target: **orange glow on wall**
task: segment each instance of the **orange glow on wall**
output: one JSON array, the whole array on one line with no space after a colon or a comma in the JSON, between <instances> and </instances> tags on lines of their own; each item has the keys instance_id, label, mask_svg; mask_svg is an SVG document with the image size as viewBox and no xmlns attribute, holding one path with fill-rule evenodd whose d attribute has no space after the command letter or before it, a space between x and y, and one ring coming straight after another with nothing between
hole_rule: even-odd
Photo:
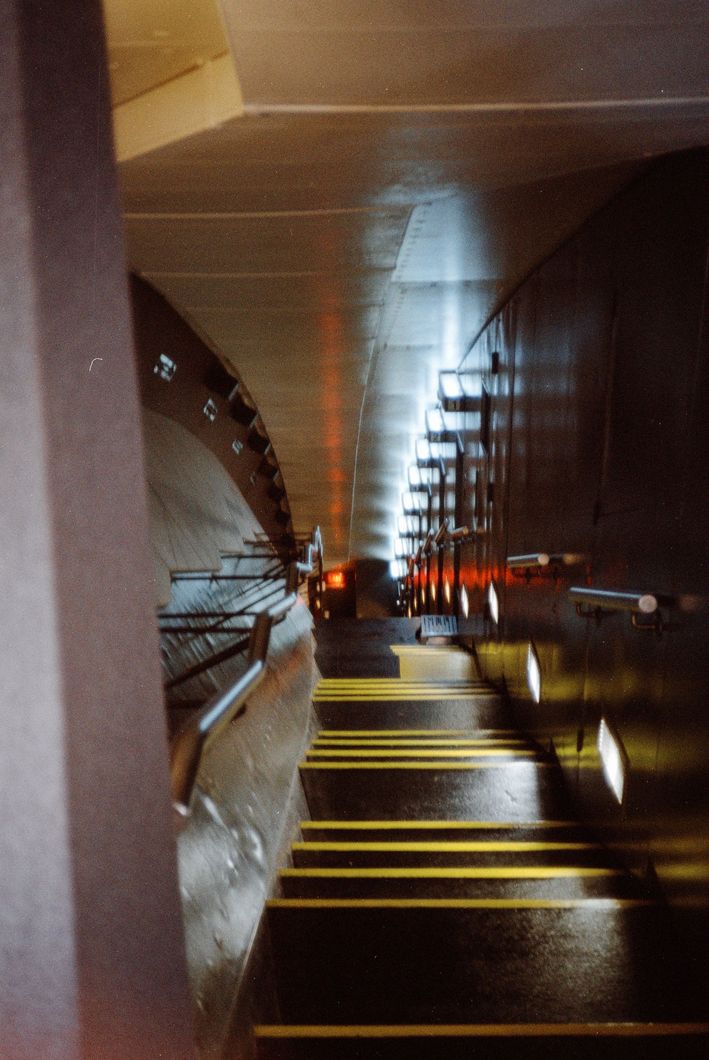
<instances>
[{"instance_id":1,"label":"orange glow on wall","mask_svg":"<svg viewBox=\"0 0 709 1060\"><path fill-rule=\"evenodd\" d=\"M343 590L346 586L346 582L345 571L333 571L327 572L325 576L326 586L328 589Z\"/></svg>"}]
</instances>

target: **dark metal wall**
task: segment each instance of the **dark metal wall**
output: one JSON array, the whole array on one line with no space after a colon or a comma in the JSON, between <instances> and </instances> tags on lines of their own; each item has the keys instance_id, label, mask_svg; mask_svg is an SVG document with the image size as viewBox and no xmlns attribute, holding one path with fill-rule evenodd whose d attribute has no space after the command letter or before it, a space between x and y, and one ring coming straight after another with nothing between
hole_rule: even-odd
<instances>
[{"instance_id":1,"label":"dark metal wall","mask_svg":"<svg viewBox=\"0 0 709 1060\"><path fill-rule=\"evenodd\" d=\"M491 435L487 452L476 441L467 447L466 481L482 478L484 498L477 513L478 544L464 547L461 580L481 612L490 580L500 599L500 625L489 619L477 624L482 665L489 676L508 686L520 723L556 748L569 785L584 811L638 872L654 871L674 908L705 913L709 902L709 731L706 710L709 687L709 504L709 373L706 322L709 151L666 158L617 197L535 273L481 335L463 366L480 374L491 395ZM665 593L675 602L661 613L672 624L659 635L632 629L627 613L610 615L598 622L578 617L566 594L570 585ZM627 754L626 794L620 806L603 779L596 745L601 715L612 725ZM559 576L515 577L505 566L505 556L540 552L582 554L586 561L562 569ZM526 682L526 659L530 642L539 656L542 675L541 702L534 704ZM476 524L472 492L468 487L466 521ZM500 354L500 373L491 374L492 351Z\"/></svg>"}]
</instances>

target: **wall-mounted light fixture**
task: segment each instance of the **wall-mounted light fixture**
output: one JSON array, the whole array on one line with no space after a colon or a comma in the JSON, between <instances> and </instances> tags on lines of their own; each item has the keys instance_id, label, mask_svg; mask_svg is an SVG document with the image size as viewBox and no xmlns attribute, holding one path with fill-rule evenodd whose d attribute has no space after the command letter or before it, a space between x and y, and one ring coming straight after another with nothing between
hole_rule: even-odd
<instances>
[{"instance_id":1,"label":"wall-mounted light fixture","mask_svg":"<svg viewBox=\"0 0 709 1060\"><path fill-rule=\"evenodd\" d=\"M487 595L487 604L490 617L495 624L495 625L499 625L499 602L494 583L491 581L488 586Z\"/></svg>"},{"instance_id":2,"label":"wall-mounted light fixture","mask_svg":"<svg viewBox=\"0 0 709 1060\"><path fill-rule=\"evenodd\" d=\"M344 571L340 570L326 571L325 578L325 582L327 590L344 590L346 586L346 575Z\"/></svg>"},{"instance_id":3,"label":"wall-mounted light fixture","mask_svg":"<svg viewBox=\"0 0 709 1060\"><path fill-rule=\"evenodd\" d=\"M469 615L469 599L466 587L462 585L459 592L460 609L463 617L467 619Z\"/></svg>"},{"instance_id":4,"label":"wall-mounted light fixture","mask_svg":"<svg viewBox=\"0 0 709 1060\"><path fill-rule=\"evenodd\" d=\"M601 718L599 725L597 737L597 747L601 762L603 773L607 783L619 804L622 804L625 790L625 781L627 769L627 756L620 741L614 734L605 718Z\"/></svg>"},{"instance_id":5,"label":"wall-mounted light fixture","mask_svg":"<svg viewBox=\"0 0 709 1060\"><path fill-rule=\"evenodd\" d=\"M534 646L530 643L527 650L526 671L527 685L533 701L538 704L541 700L541 669L539 660Z\"/></svg>"}]
</instances>

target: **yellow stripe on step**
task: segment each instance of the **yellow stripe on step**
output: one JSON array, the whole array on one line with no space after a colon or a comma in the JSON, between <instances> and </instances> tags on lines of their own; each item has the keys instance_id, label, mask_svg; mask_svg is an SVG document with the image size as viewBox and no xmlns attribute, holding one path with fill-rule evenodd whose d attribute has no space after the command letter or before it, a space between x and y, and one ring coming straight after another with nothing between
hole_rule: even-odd
<instances>
[{"instance_id":1,"label":"yellow stripe on step","mask_svg":"<svg viewBox=\"0 0 709 1060\"><path fill-rule=\"evenodd\" d=\"M485 1024L375 1025L255 1025L252 1031L257 1038L284 1039L432 1038L535 1038L622 1037L626 1038L643 1037L702 1036L709 1034L709 1023L544 1023L532 1024L516 1023L512 1024Z\"/></svg>"},{"instance_id":2,"label":"yellow stripe on step","mask_svg":"<svg viewBox=\"0 0 709 1060\"><path fill-rule=\"evenodd\" d=\"M292 843L292 851L383 852L410 852L443 853L471 852L480 853L509 853L563 851L585 851L602 849L598 844L589 842L521 841L496 840L480 841L394 841L390 842L378 841L306 841Z\"/></svg>"},{"instance_id":3,"label":"yellow stripe on step","mask_svg":"<svg viewBox=\"0 0 709 1060\"><path fill-rule=\"evenodd\" d=\"M444 701L476 698L479 694L466 690L453 691L379 692L366 692L354 691L350 693L344 692L328 693L330 692L316 693L313 697L313 702L345 703L375 701L382 702L398 702L440 700Z\"/></svg>"},{"instance_id":4,"label":"yellow stripe on step","mask_svg":"<svg viewBox=\"0 0 709 1060\"><path fill-rule=\"evenodd\" d=\"M329 747L333 748L346 747L359 747L363 748L380 747L388 748L395 747L417 748L422 747L486 747L494 746L515 747L519 745L526 745L528 741L521 739L483 739L471 738L449 739L441 738L437 740L425 739L399 739L389 738L377 739L372 737L368 739L323 739L319 738L313 741L313 747Z\"/></svg>"},{"instance_id":5,"label":"yellow stripe on step","mask_svg":"<svg viewBox=\"0 0 709 1060\"><path fill-rule=\"evenodd\" d=\"M535 757L539 752L529 749L484 748L478 747L473 747L465 749L445 748L423 748L419 750L384 747L380 749L375 748L357 749L314 749L306 751L309 757L346 758L362 759L369 758L412 758L416 757L425 758L490 758L494 757L525 758Z\"/></svg>"},{"instance_id":6,"label":"yellow stripe on step","mask_svg":"<svg viewBox=\"0 0 709 1060\"><path fill-rule=\"evenodd\" d=\"M535 821L503 822L487 821L435 820L418 820L312 820L299 822L301 830L314 829L359 830L449 829L478 829L482 830L505 829L520 829L580 827L577 821Z\"/></svg>"},{"instance_id":7,"label":"yellow stripe on step","mask_svg":"<svg viewBox=\"0 0 709 1060\"><path fill-rule=\"evenodd\" d=\"M334 761L304 761L299 764L299 770L321 770L330 769L334 770L381 769L396 770L419 769L426 770L430 769L449 770L478 770L494 768L512 768L524 766L539 768L548 768L553 764L545 761L509 759L505 760L488 760L484 762L416 761L365 762L359 761L352 762Z\"/></svg>"},{"instance_id":8,"label":"yellow stripe on step","mask_svg":"<svg viewBox=\"0 0 709 1060\"><path fill-rule=\"evenodd\" d=\"M290 878L345 879L483 879L489 880L528 879L606 878L624 875L623 870L612 868L591 868L575 866L491 867L465 867L458 868L444 867L371 867L355 868L347 867L282 869L279 876Z\"/></svg>"},{"instance_id":9,"label":"yellow stripe on step","mask_svg":"<svg viewBox=\"0 0 709 1060\"><path fill-rule=\"evenodd\" d=\"M656 905L653 901L646 899L586 898L574 899L547 899L479 898L442 899L434 898L406 899L401 898L325 899L290 899L280 898L268 900L266 904L269 909L437 909L464 910L482 909L495 910L546 910L579 909L612 912L633 908L650 907Z\"/></svg>"},{"instance_id":10,"label":"yellow stripe on step","mask_svg":"<svg viewBox=\"0 0 709 1060\"><path fill-rule=\"evenodd\" d=\"M389 687L393 688L430 686L435 687L470 687L494 690L493 686L486 682L466 677L439 677L432 678L324 678L317 682L317 688L358 687Z\"/></svg>"},{"instance_id":11,"label":"yellow stripe on step","mask_svg":"<svg viewBox=\"0 0 709 1060\"><path fill-rule=\"evenodd\" d=\"M500 737L509 734L513 736L519 736L518 730L492 729L365 729L361 730L333 729L319 730L319 737L343 737L410 736L455 736L460 735L469 736L473 733L490 735Z\"/></svg>"}]
</instances>

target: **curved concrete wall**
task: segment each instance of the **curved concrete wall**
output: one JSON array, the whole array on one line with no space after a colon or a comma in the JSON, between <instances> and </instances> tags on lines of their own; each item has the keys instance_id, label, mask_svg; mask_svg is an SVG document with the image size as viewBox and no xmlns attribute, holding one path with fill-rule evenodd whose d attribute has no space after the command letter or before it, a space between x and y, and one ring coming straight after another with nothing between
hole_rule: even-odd
<instances>
[{"instance_id":1,"label":"curved concrete wall","mask_svg":"<svg viewBox=\"0 0 709 1060\"><path fill-rule=\"evenodd\" d=\"M319 674L314 663L310 611L300 602L272 632L265 679L247 703L246 712L235 720L209 748L198 776L192 814L178 839L178 869L198 1053L203 1057L221 1056L264 903L282 856L282 846L299 814L298 763L310 739L312 688ZM143 415L151 536L156 575L156 604L167 614L171 600L171 574L178 572L218 572L234 556L267 551L270 546L261 523L215 450L182 423L144 406ZM256 580L223 584L207 580L179 584L178 610L187 610L198 621L201 609L238 607L240 600L256 598L249 610L266 606ZM234 680L245 667L243 652L169 693L170 728L174 728L191 709ZM230 640L208 636L162 637L165 677L207 657ZM181 400L187 407L198 406L203 396L183 372ZM268 564L249 561L237 569L256 572ZM283 580L273 582L266 591L283 591ZM259 502L258 487L246 482Z\"/></svg>"}]
</instances>

